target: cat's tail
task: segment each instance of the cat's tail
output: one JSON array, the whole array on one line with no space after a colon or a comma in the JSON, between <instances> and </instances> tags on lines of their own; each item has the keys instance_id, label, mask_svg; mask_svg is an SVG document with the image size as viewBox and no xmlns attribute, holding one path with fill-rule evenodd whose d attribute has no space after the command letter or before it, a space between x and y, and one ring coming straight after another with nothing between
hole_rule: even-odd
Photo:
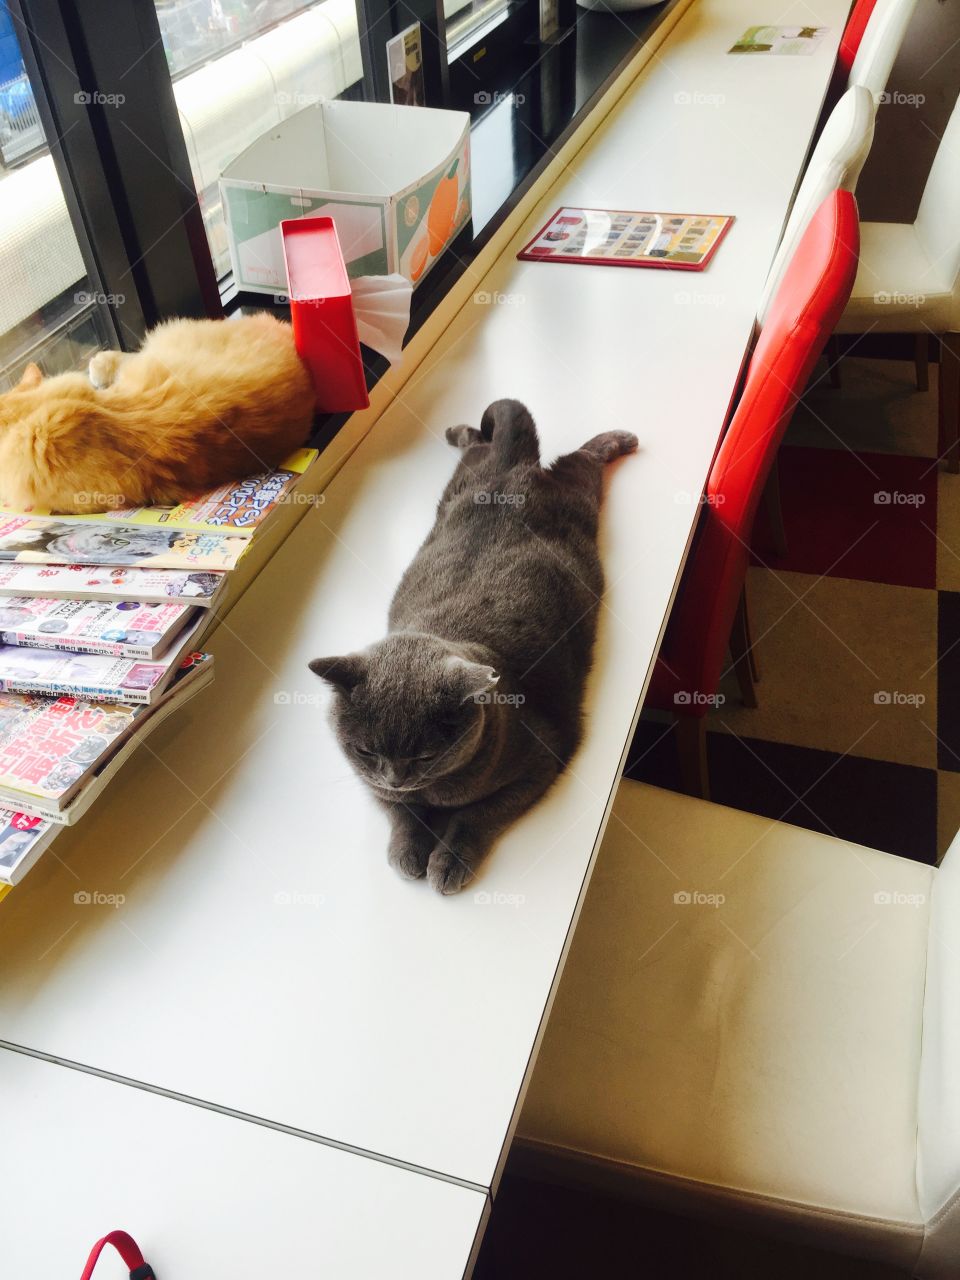
<instances>
[{"instance_id":1,"label":"cat's tail","mask_svg":"<svg viewBox=\"0 0 960 1280\"><path fill-rule=\"evenodd\" d=\"M480 430L482 438L490 442L498 465L505 469L521 463L539 463L540 457L538 435L532 416L523 404L513 399L501 399L490 404L483 414Z\"/></svg>"}]
</instances>

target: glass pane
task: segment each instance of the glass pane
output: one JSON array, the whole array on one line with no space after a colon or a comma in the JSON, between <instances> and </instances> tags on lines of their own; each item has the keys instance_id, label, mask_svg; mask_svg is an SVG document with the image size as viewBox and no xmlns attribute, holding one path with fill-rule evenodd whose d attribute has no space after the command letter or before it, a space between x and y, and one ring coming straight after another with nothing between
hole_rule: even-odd
<instances>
[{"instance_id":1,"label":"glass pane","mask_svg":"<svg viewBox=\"0 0 960 1280\"><path fill-rule=\"evenodd\" d=\"M444 0L444 11L446 22L446 37L448 53L448 60L452 60L498 25L509 9L511 0Z\"/></svg>"},{"instance_id":2,"label":"glass pane","mask_svg":"<svg viewBox=\"0 0 960 1280\"><path fill-rule=\"evenodd\" d=\"M318 3L303 3L296 0L156 0L157 11L195 182L217 273L222 279L231 269L218 186L220 172L260 135L295 112L320 100L340 96L363 79L356 0L322 0Z\"/></svg>"},{"instance_id":3,"label":"glass pane","mask_svg":"<svg viewBox=\"0 0 960 1280\"><path fill-rule=\"evenodd\" d=\"M171 74L176 77L219 56L292 16L312 7L311 0L156 0L158 19Z\"/></svg>"},{"instance_id":4,"label":"glass pane","mask_svg":"<svg viewBox=\"0 0 960 1280\"><path fill-rule=\"evenodd\" d=\"M89 282L53 161L47 150L32 88L24 68L16 33L5 3L0 0L0 391L13 384L28 361L36 361L47 374L83 367L94 352L106 345L110 331L102 305Z\"/></svg>"}]
</instances>

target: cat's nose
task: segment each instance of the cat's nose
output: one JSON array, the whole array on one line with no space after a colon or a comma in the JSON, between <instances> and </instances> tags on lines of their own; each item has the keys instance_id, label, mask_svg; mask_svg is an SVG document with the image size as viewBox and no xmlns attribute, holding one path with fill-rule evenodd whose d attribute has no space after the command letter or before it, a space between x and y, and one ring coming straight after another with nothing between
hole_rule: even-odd
<instances>
[{"instance_id":1,"label":"cat's nose","mask_svg":"<svg viewBox=\"0 0 960 1280\"><path fill-rule=\"evenodd\" d=\"M384 766L384 774L385 780L389 786L400 786L406 781L407 773L407 769L405 765L390 762L386 762Z\"/></svg>"}]
</instances>

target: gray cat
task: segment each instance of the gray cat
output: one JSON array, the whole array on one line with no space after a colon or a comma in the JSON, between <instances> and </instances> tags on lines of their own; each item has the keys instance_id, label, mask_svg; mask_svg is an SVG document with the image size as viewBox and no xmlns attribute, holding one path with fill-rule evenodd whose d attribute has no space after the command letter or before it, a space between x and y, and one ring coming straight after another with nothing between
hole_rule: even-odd
<instances>
[{"instance_id":1,"label":"gray cat","mask_svg":"<svg viewBox=\"0 0 960 1280\"><path fill-rule=\"evenodd\" d=\"M604 464L638 447L635 435L616 431L602 433L546 468L541 467L537 432L529 411L516 400L499 400L485 410L479 431L464 425L447 430L447 440L464 453L441 498L435 524L400 582L389 611L389 634L360 653L314 660L310 669L334 686L333 724L347 758L392 819L389 863L407 878L427 877L437 892L454 893L464 885L499 834L546 791L574 753L580 739L582 693L590 665L603 579L596 543Z\"/></svg>"}]
</instances>

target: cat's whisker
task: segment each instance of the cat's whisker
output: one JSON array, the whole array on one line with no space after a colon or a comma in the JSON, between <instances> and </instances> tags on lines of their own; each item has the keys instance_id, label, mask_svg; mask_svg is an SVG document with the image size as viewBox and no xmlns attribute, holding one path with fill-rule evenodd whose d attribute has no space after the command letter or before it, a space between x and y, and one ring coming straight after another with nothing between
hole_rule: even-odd
<instances>
[{"instance_id":1,"label":"cat's whisker","mask_svg":"<svg viewBox=\"0 0 960 1280\"><path fill-rule=\"evenodd\" d=\"M355 774L346 774L339 777L331 779L325 779L312 783L313 786L320 790L336 786L341 786L347 783L355 782L357 779Z\"/></svg>"}]
</instances>

